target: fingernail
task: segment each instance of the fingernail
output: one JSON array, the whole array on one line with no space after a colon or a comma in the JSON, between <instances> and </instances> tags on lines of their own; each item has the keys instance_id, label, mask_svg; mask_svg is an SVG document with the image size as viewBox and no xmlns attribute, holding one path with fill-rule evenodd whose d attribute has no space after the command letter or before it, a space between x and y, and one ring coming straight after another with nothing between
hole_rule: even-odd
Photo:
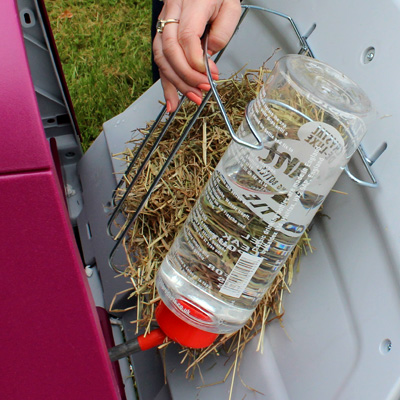
<instances>
[{"instance_id":1,"label":"fingernail","mask_svg":"<svg viewBox=\"0 0 400 400\"><path fill-rule=\"evenodd\" d=\"M205 84L199 84L197 87L201 90L205 91L209 91L211 88L210 84L203 83Z\"/></svg>"},{"instance_id":2,"label":"fingernail","mask_svg":"<svg viewBox=\"0 0 400 400\"><path fill-rule=\"evenodd\" d=\"M219 75L214 73L212 74L211 74L213 79L215 80L219 80Z\"/></svg>"},{"instance_id":3,"label":"fingernail","mask_svg":"<svg viewBox=\"0 0 400 400\"><path fill-rule=\"evenodd\" d=\"M170 113L171 109L171 105L170 101L167 101L166 104L166 112L169 113Z\"/></svg>"},{"instance_id":4,"label":"fingernail","mask_svg":"<svg viewBox=\"0 0 400 400\"><path fill-rule=\"evenodd\" d=\"M190 100L194 102L198 105L200 105L202 101L202 98L194 93L192 92L188 92L187 94L186 92L186 97L190 99Z\"/></svg>"}]
</instances>

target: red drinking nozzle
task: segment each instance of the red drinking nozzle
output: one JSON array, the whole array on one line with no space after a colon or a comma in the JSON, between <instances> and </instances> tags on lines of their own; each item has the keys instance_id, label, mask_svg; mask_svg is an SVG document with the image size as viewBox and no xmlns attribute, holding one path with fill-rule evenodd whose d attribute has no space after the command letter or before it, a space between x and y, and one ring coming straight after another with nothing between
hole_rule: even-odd
<instances>
[{"instance_id":1,"label":"red drinking nozzle","mask_svg":"<svg viewBox=\"0 0 400 400\"><path fill-rule=\"evenodd\" d=\"M178 343L183 346L200 349L211 345L217 339L218 334L205 331L197 328L187 323L174 314L161 300L156 309L156 318L160 328L155 329L146 335L141 335L134 339L116 346L108 349L109 356L112 362L136 352L143 351L161 345L167 337L171 340ZM192 315L199 319L207 320L208 316L186 302L181 301L181 305Z\"/></svg>"},{"instance_id":2,"label":"red drinking nozzle","mask_svg":"<svg viewBox=\"0 0 400 400\"><path fill-rule=\"evenodd\" d=\"M213 343L218 336L218 334L199 329L185 322L176 315L161 301L160 302L155 313L157 321L161 329L171 340L176 342L183 346L194 348L202 348L207 347ZM191 306L188 302L184 303L186 309L193 315L199 318L201 311ZM209 318L205 313L203 319Z\"/></svg>"},{"instance_id":3,"label":"red drinking nozzle","mask_svg":"<svg viewBox=\"0 0 400 400\"><path fill-rule=\"evenodd\" d=\"M155 329L146 335L140 335L137 339L139 346L142 351L144 351L162 344L166 338L165 334L162 330L158 328L159 329Z\"/></svg>"},{"instance_id":4,"label":"red drinking nozzle","mask_svg":"<svg viewBox=\"0 0 400 400\"><path fill-rule=\"evenodd\" d=\"M136 338L116 346L108 349L109 356L111 361L113 362L137 352L147 350L154 347L158 346L162 344L166 338L165 333L160 329L155 329L146 335L141 335Z\"/></svg>"}]
</instances>

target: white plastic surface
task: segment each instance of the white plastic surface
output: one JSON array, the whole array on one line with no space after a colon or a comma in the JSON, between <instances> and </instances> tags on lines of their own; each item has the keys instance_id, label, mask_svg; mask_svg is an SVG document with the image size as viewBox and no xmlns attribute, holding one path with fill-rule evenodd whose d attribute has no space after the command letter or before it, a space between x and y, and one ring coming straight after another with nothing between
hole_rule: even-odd
<instances>
[{"instance_id":1,"label":"white plastic surface","mask_svg":"<svg viewBox=\"0 0 400 400\"><path fill-rule=\"evenodd\" d=\"M236 378L233 399L303 400L398 399L400 395L400 233L398 229L400 217L398 202L400 192L399 131L400 85L399 81L400 49L400 4L397 0L365 1L269 0L256 3L289 14L304 34L315 22L317 26L308 41L316 57L342 71L354 80L367 92L381 116L372 124L363 143L370 157L386 141L388 148L373 166L380 185L375 189L362 188L343 175L335 187L349 195L331 193L323 209L327 216L314 225L312 232L313 253L302 259L300 273L296 275L291 294L285 297L284 331L278 322L271 323L266 332L264 354L256 353L256 339L246 348L240 368L240 375L245 384L264 394L249 390ZM273 54L275 48L282 47L281 52L298 52L299 46L287 21L251 11L219 64L221 76L228 76L246 63L251 68L257 68ZM224 357L211 359L202 367L203 383L198 375L194 380L187 380L178 353L171 348L167 358L169 384L174 399L228 399L230 382L201 389L197 387L221 380L227 371ZM111 148L121 152L133 129L156 117L162 95L159 86L155 86L124 113L105 124L105 134ZM356 157L350 166L355 174L367 179ZM375 48L375 56L371 62L365 63L365 52L371 46Z\"/></svg>"}]
</instances>

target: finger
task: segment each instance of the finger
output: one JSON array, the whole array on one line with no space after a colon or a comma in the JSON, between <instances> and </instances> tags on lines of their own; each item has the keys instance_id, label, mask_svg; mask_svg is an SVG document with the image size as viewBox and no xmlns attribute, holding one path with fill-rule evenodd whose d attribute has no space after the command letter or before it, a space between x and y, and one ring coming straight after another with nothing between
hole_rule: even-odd
<instances>
[{"instance_id":1,"label":"finger","mask_svg":"<svg viewBox=\"0 0 400 400\"><path fill-rule=\"evenodd\" d=\"M201 38L205 30L206 25L216 11L217 4L212 4L211 1L191 1L187 2L184 2L182 7L181 22L179 27L178 36L179 43L184 53L188 63L193 69L204 73L205 69L203 55L203 50L201 42ZM219 72L216 70L212 72Z\"/></svg>"},{"instance_id":2,"label":"finger","mask_svg":"<svg viewBox=\"0 0 400 400\"><path fill-rule=\"evenodd\" d=\"M164 95L166 102L166 110L167 112L171 112L175 111L178 105L179 101L179 97L175 87L171 82L167 80L161 71L160 73L160 78L164 93Z\"/></svg>"},{"instance_id":3,"label":"finger","mask_svg":"<svg viewBox=\"0 0 400 400\"><path fill-rule=\"evenodd\" d=\"M171 64L167 57L165 57L163 44L160 36L156 36L154 43L153 49L154 53L154 59L159 68L160 73L162 73L164 77L164 80L167 80L173 84L177 90L184 94L191 92L200 97L202 95L200 90L196 87L200 84L204 83L203 84L208 82L207 77L195 71L192 71L197 75L199 75L199 78L193 80L195 85L191 85L191 79L183 80L176 70L176 66Z\"/></svg>"},{"instance_id":4,"label":"finger","mask_svg":"<svg viewBox=\"0 0 400 400\"><path fill-rule=\"evenodd\" d=\"M167 111L170 112L175 110L179 101L179 98L177 93L177 89L186 95L187 97L198 105L201 104L203 97L200 89L208 90L203 86L206 84L200 84L198 88L189 85L180 79L179 75L177 75L160 50L160 39L155 40L154 57L159 66L160 76L166 102Z\"/></svg>"},{"instance_id":5,"label":"finger","mask_svg":"<svg viewBox=\"0 0 400 400\"><path fill-rule=\"evenodd\" d=\"M225 47L229 41L233 34L235 30L241 14L241 8L239 0L231 0L227 1L224 1L220 8L218 13L215 18L212 22L208 42L208 49L212 51L213 54L219 51Z\"/></svg>"},{"instance_id":6,"label":"finger","mask_svg":"<svg viewBox=\"0 0 400 400\"><path fill-rule=\"evenodd\" d=\"M179 77L182 81L193 87L197 87L200 84L207 83L207 78L202 74L194 69L189 65L185 55L177 39L179 26L180 24L175 23L165 24L162 34L157 33L156 39L161 41L159 47L163 57L167 60L167 62L172 69ZM166 3L160 15L160 18L165 19L173 18L182 20L181 9L181 1L170 1ZM164 73L167 79L175 81L177 80L170 75L170 71L165 70ZM161 60L161 55L158 54L159 61L155 60L158 65ZM183 87L177 86L179 90L185 93Z\"/></svg>"},{"instance_id":7,"label":"finger","mask_svg":"<svg viewBox=\"0 0 400 400\"><path fill-rule=\"evenodd\" d=\"M163 87L164 94L166 101L166 111L171 112L175 111L179 103L180 99L174 85L167 79L161 73L160 75L161 83ZM203 102L203 96L196 94L194 91L190 91L185 94L188 99L194 102L199 105Z\"/></svg>"},{"instance_id":8,"label":"finger","mask_svg":"<svg viewBox=\"0 0 400 400\"><path fill-rule=\"evenodd\" d=\"M179 19L179 18L181 14L182 4L183 0L164 0L164 5L159 15L159 19L163 19L165 20L170 18L174 18Z\"/></svg>"},{"instance_id":9,"label":"finger","mask_svg":"<svg viewBox=\"0 0 400 400\"><path fill-rule=\"evenodd\" d=\"M162 51L163 55L167 60L169 64L179 77L190 86L196 87L198 84L207 82L207 80L203 73L193 68L189 63L183 50L177 40L178 30L177 24L168 24L171 26L166 26L162 35Z\"/></svg>"}]
</instances>

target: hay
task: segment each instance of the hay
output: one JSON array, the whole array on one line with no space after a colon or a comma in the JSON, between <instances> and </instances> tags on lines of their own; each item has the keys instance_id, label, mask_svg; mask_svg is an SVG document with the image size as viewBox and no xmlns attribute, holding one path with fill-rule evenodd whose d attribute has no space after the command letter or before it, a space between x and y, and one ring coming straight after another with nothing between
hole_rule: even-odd
<instances>
[{"instance_id":1,"label":"hay","mask_svg":"<svg viewBox=\"0 0 400 400\"><path fill-rule=\"evenodd\" d=\"M155 304L159 300L155 286L155 274L201 191L231 140L228 134L215 101L211 98L150 198L124 242L129 264L124 272L133 285L129 297L137 298L137 318L134 322L138 330L141 326L147 333L154 321ZM246 344L260 332L258 350L263 351L263 334L266 327L273 319L281 319L284 313L282 302L283 293L289 290L301 254L312 246L306 233L299 242L270 288L248 322L240 331L227 335L221 335L213 345L200 351L183 348L183 361L188 363L188 377L192 374L201 361L211 353L217 353L223 348L228 352L234 352L237 362ZM126 199L123 210L127 218L131 218L172 149L176 141L197 109L193 103L187 101L181 109L131 192ZM218 89L233 126L236 131L243 118L245 107L257 95L269 72L265 67L258 70L247 70L240 80L237 74L229 79L218 81ZM134 155L129 148L119 155L129 164ZM127 187L136 171L124 177ZM126 189L123 187L118 190L117 201L124 195ZM139 131L147 136L151 125ZM153 136L157 137L162 128L162 123ZM230 369L227 375L238 368L235 361L235 366ZM140 161L146 156L146 151L142 151ZM151 138L147 146L151 146L155 139ZM140 141L133 141L131 145L137 146Z\"/></svg>"}]
</instances>

